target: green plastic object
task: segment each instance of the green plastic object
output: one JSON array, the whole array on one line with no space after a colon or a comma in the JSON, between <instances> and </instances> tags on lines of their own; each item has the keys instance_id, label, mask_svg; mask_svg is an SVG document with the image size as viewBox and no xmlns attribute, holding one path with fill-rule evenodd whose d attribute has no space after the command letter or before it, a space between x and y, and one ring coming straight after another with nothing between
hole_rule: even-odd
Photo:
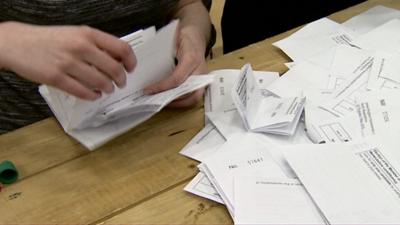
<instances>
[{"instance_id":1,"label":"green plastic object","mask_svg":"<svg viewBox=\"0 0 400 225\"><path fill-rule=\"evenodd\" d=\"M18 172L16 168L12 162L10 161L3 161L0 165L0 183L6 184L10 184L15 182L18 178Z\"/></svg>"}]
</instances>

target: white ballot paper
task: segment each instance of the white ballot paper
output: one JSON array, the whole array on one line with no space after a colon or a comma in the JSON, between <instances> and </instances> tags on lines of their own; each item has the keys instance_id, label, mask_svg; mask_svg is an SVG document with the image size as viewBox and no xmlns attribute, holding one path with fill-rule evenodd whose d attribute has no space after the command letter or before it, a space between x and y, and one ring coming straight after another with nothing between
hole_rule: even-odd
<instances>
[{"instance_id":1,"label":"white ballot paper","mask_svg":"<svg viewBox=\"0 0 400 225\"><path fill-rule=\"evenodd\" d=\"M321 225L326 223L319 210L314 203L299 180L286 178L277 179L265 177L248 176L236 176L234 180L235 206L235 224L241 225L256 224L316 224Z\"/></svg>"},{"instance_id":2,"label":"white ballot paper","mask_svg":"<svg viewBox=\"0 0 400 225\"><path fill-rule=\"evenodd\" d=\"M223 112L212 112L206 113L207 116L219 132L223 135L225 139L229 139L231 135L239 133L243 134L248 133L245 126L244 126L241 118L239 114L236 109L231 110Z\"/></svg>"},{"instance_id":3,"label":"white ballot paper","mask_svg":"<svg viewBox=\"0 0 400 225\"><path fill-rule=\"evenodd\" d=\"M203 172L199 172L187 186L185 186L184 190L195 195L197 195L201 197L206 198L219 203L224 204L223 201L215 188L208 178Z\"/></svg>"},{"instance_id":4,"label":"white ballot paper","mask_svg":"<svg viewBox=\"0 0 400 225\"><path fill-rule=\"evenodd\" d=\"M44 85L40 86L39 91L46 101L61 124L65 131L81 143L88 149L92 150L121 134L149 118L164 107L168 103L180 96L207 85L212 82L213 76L191 76L184 83L178 87L158 94L148 96L143 94L143 88L150 84L158 81L169 75L174 68L175 42L175 35L178 21L174 21L154 34L154 27L147 30L134 33L123 38L136 48L134 49L137 60L137 65L132 74L127 74L127 83L126 87L120 89L116 88L112 94L103 94L100 99L93 101L88 101L82 100L51 87Z\"/></svg>"},{"instance_id":5,"label":"white ballot paper","mask_svg":"<svg viewBox=\"0 0 400 225\"><path fill-rule=\"evenodd\" d=\"M319 107L313 105L307 104L305 107L305 125L308 136L312 142L317 144L334 143L347 142L355 140L360 139L360 131L361 129L357 114L353 114L343 117L337 117L333 115L325 110Z\"/></svg>"},{"instance_id":6,"label":"white ballot paper","mask_svg":"<svg viewBox=\"0 0 400 225\"><path fill-rule=\"evenodd\" d=\"M205 124L205 126L179 153L183 155L201 162L206 158L213 154L217 149L225 143L225 139L223 135L221 135L217 128L211 123Z\"/></svg>"},{"instance_id":7,"label":"white ballot paper","mask_svg":"<svg viewBox=\"0 0 400 225\"><path fill-rule=\"evenodd\" d=\"M400 85L400 54L394 54L378 62L377 64L379 68L379 74L378 76L383 78L384 80L388 80L393 82L396 84L396 88L397 90Z\"/></svg>"},{"instance_id":8,"label":"white ballot paper","mask_svg":"<svg viewBox=\"0 0 400 225\"><path fill-rule=\"evenodd\" d=\"M383 136L387 135L388 130L392 134L396 136L400 136L400 92L396 90L389 90L385 91L375 91L367 92L362 95L358 96L357 102L357 115L358 117L356 121L359 123L360 133L362 137L374 136L375 135Z\"/></svg>"},{"instance_id":9,"label":"white ballot paper","mask_svg":"<svg viewBox=\"0 0 400 225\"><path fill-rule=\"evenodd\" d=\"M359 34L364 34L368 32L390 20L395 19L395 18L400 19L400 11L398 10L378 5L354 17L341 24Z\"/></svg>"},{"instance_id":10,"label":"white ballot paper","mask_svg":"<svg viewBox=\"0 0 400 225\"><path fill-rule=\"evenodd\" d=\"M357 95L366 91L370 72L373 64L374 58L370 51L366 51L351 47L343 47L338 49L333 65L335 66L330 70L338 77L348 78L341 83L339 87L331 94L321 106L336 116L339 117L345 116L355 112L356 99Z\"/></svg>"},{"instance_id":11,"label":"white ballot paper","mask_svg":"<svg viewBox=\"0 0 400 225\"><path fill-rule=\"evenodd\" d=\"M361 36L354 41L355 45L363 49L370 50L376 50L385 51L389 53L395 53L400 54L400 19L393 19L376 28Z\"/></svg>"},{"instance_id":12,"label":"white ballot paper","mask_svg":"<svg viewBox=\"0 0 400 225\"><path fill-rule=\"evenodd\" d=\"M293 135L295 131L304 107L305 99L304 97L295 97L281 98L271 93L263 93L254 75L250 64L243 65L243 67L237 81L234 85L231 94L237 110L242 119L244 124L247 129L256 132L260 132L284 135Z\"/></svg>"},{"instance_id":13,"label":"white ballot paper","mask_svg":"<svg viewBox=\"0 0 400 225\"><path fill-rule=\"evenodd\" d=\"M267 87L268 91L269 91L281 97L300 96L304 96L304 90L325 90L329 88L329 82L330 76L328 70L321 67L313 64L309 62L303 61L305 62L295 63L297 64L284 74L276 81ZM307 95L307 102L310 100Z\"/></svg>"},{"instance_id":14,"label":"white ballot paper","mask_svg":"<svg viewBox=\"0 0 400 225\"><path fill-rule=\"evenodd\" d=\"M286 158L312 198L324 215L327 220L330 224L400 224L400 191L399 187L400 179L399 169L400 169L397 147L390 145L386 145L373 141L363 141L345 144L303 145L289 147L286 150Z\"/></svg>"},{"instance_id":15,"label":"white ballot paper","mask_svg":"<svg viewBox=\"0 0 400 225\"><path fill-rule=\"evenodd\" d=\"M234 176L240 174L252 174L277 178L286 178L287 176L273 158L269 152L270 147L258 139L257 134L248 133L244 135L233 135L215 154L208 158L201 164L199 166L200 170L204 172L217 190L227 207L232 216L234 215L234 190L233 188Z\"/></svg>"},{"instance_id":16,"label":"white ballot paper","mask_svg":"<svg viewBox=\"0 0 400 225\"><path fill-rule=\"evenodd\" d=\"M392 54L385 52L380 51L375 54L374 58L374 62L371 68L370 74L368 80L367 89L375 91L378 90L383 90L400 89L400 75L399 77L400 69L399 65L400 55L398 54Z\"/></svg>"},{"instance_id":17,"label":"white ballot paper","mask_svg":"<svg viewBox=\"0 0 400 225\"><path fill-rule=\"evenodd\" d=\"M290 36L274 43L273 44L281 49L295 62L307 60L312 56L328 50L334 47L339 44L345 44L350 45L356 36L356 34L349 29L327 18L323 18L308 24L298 31Z\"/></svg>"}]
</instances>

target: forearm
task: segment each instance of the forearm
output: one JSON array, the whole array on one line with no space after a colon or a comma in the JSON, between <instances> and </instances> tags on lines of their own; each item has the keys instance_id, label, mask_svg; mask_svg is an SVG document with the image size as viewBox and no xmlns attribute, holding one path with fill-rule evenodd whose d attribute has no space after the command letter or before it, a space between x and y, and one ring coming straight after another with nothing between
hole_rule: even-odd
<instances>
[{"instance_id":1,"label":"forearm","mask_svg":"<svg viewBox=\"0 0 400 225\"><path fill-rule=\"evenodd\" d=\"M208 42L209 44L211 37L211 21L209 13L203 4L201 0L181 0L178 9L174 15L174 18L178 18L180 21L180 27L183 34L188 30L190 32L196 31L201 39L202 40L198 44L205 53Z\"/></svg>"},{"instance_id":2,"label":"forearm","mask_svg":"<svg viewBox=\"0 0 400 225\"><path fill-rule=\"evenodd\" d=\"M9 32L13 32L14 28L14 27L18 26L18 23L16 22L11 22L5 21L7 22L0 22L0 70L6 69L10 69L6 59L5 54L9 53L8 45L9 47L10 45L8 38L6 37L10 36L6 34Z\"/></svg>"}]
</instances>

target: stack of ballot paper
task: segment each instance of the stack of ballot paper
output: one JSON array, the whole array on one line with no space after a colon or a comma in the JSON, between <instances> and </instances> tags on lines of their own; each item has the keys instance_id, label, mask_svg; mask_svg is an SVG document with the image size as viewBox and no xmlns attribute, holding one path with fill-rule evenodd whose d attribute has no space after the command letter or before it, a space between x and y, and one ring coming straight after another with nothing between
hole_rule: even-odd
<instances>
[{"instance_id":1,"label":"stack of ballot paper","mask_svg":"<svg viewBox=\"0 0 400 225\"><path fill-rule=\"evenodd\" d=\"M181 154L199 161L199 173L184 189L191 193L224 204L236 224L400 224L400 153L397 149L400 143L400 11L381 6L377 6L340 24L326 18L312 22L290 36L273 44L294 60L286 65L290 69L279 77L273 72L253 71L248 63L240 70L216 70L209 74L216 77L207 89L205 102L205 127L182 149Z\"/></svg>"},{"instance_id":2,"label":"stack of ballot paper","mask_svg":"<svg viewBox=\"0 0 400 225\"><path fill-rule=\"evenodd\" d=\"M142 90L148 85L164 78L170 74L174 68L175 50L175 35L178 24L178 20L173 22L156 32L154 27L139 31L122 38L131 45L135 53L137 60L137 65L133 72L127 75L127 83L126 87L120 89L116 88L112 94L103 94L101 98L94 101L88 101L82 100L47 85L42 85L39 90L41 94L47 102L56 117L66 132L89 149L92 150L146 120L159 111L167 104L178 97L191 92L212 82L213 77L208 75L198 76L191 76L182 84L178 87L153 95L145 95Z\"/></svg>"}]
</instances>

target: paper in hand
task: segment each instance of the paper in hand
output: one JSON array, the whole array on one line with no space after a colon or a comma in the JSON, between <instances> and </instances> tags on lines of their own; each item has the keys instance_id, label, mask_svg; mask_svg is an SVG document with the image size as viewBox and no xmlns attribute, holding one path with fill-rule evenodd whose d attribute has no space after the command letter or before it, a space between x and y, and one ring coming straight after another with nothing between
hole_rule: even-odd
<instances>
[{"instance_id":1,"label":"paper in hand","mask_svg":"<svg viewBox=\"0 0 400 225\"><path fill-rule=\"evenodd\" d=\"M178 24L178 20L173 22L161 29L156 34L154 28L150 28L145 30L136 32L124 38L134 49L137 60L137 65L135 69L131 74L127 74L127 82L126 87L120 89L116 88L112 94L103 94L101 98L94 101L88 101L82 100L49 86L45 85L40 86L39 91L46 101L63 128L66 132L90 150L92 150L143 122L159 111L167 104L180 96L205 86L213 81L213 77L208 75L196 76L190 76L181 86L153 95L146 95L142 92L145 87L162 79L169 75L174 68L175 48L175 35Z\"/></svg>"}]
</instances>

